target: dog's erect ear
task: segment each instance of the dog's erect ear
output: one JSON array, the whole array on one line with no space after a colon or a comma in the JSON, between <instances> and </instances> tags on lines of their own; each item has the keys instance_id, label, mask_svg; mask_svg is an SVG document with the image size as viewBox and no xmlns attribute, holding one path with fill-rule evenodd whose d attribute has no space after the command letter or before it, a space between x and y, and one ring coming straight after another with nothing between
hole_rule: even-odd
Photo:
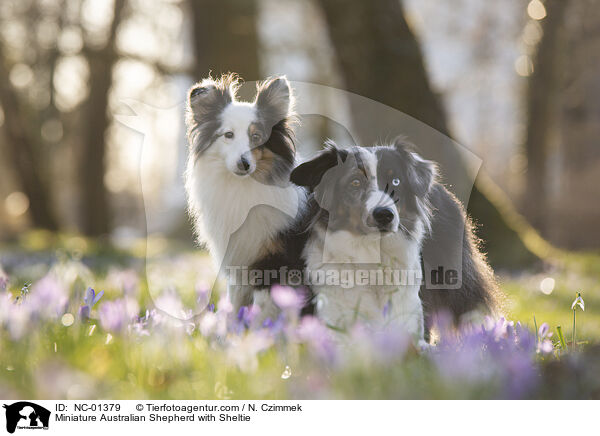
<instances>
[{"instance_id":1,"label":"dog's erect ear","mask_svg":"<svg viewBox=\"0 0 600 436\"><path fill-rule=\"evenodd\" d=\"M257 93L255 101L257 108L264 118L274 125L283 120L293 115L293 108L294 100L290 84L285 76L280 76L271 78L257 84Z\"/></svg>"},{"instance_id":2,"label":"dog's erect ear","mask_svg":"<svg viewBox=\"0 0 600 436\"><path fill-rule=\"evenodd\" d=\"M187 129L188 142L194 153L197 156L207 149L214 140L216 132L220 125L220 115L227 106L235 100L236 93L239 87L239 80L234 74L222 75L219 80L215 80L210 77L199 82L191 87L188 93L186 116L185 118Z\"/></svg>"},{"instance_id":3,"label":"dog's erect ear","mask_svg":"<svg viewBox=\"0 0 600 436\"><path fill-rule=\"evenodd\" d=\"M423 197L430 191L436 176L436 167L434 163L423 159L417 154L413 152L414 164L411 169L414 176L414 183L410 184L416 196Z\"/></svg>"},{"instance_id":4,"label":"dog's erect ear","mask_svg":"<svg viewBox=\"0 0 600 436\"><path fill-rule=\"evenodd\" d=\"M403 171L406 177L405 181L410 187L414 194L419 197L424 197L430 190L435 180L437 173L437 169L435 163L424 159L415 151L415 147L411 144L407 142L401 136L395 140L394 145L395 149L402 155L402 161Z\"/></svg>"},{"instance_id":5,"label":"dog's erect ear","mask_svg":"<svg viewBox=\"0 0 600 436\"><path fill-rule=\"evenodd\" d=\"M346 159L347 155L346 151L338 148L334 142L330 141L326 145L325 149L312 159L296 167L292 172L290 176L291 182L297 185L306 187L312 192L321 181L325 173L332 168L342 163Z\"/></svg>"},{"instance_id":6,"label":"dog's erect ear","mask_svg":"<svg viewBox=\"0 0 600 436\"><path fill-rule=\"evenodd\" d=\"M211 121L204 119L212 114L222 111L228 104L235 100L235 95L239 86L239 82L238 77L232 74L222 76L219 80L215 80L209 77L197 83L191 87L188 93L188 108L193 116L194 121L201 123L205 121Z\"/></svg>"}]
</instances>

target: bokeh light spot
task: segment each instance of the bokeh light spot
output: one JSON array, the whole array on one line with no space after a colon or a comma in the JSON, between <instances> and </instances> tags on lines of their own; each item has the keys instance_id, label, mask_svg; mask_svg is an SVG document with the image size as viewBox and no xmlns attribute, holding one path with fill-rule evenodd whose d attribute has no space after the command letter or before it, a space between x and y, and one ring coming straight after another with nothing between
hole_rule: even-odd
<instances>
[{"instance_id":1,"label":"bokeh light spot","mask_svg":"<svg viewBox=\"0 0 600 436\"><path fill-rule=\"evenodd\" d=\"M28 65L21 63L17 64L11 69L9 77L11 83L17 88L24 88L31 84L33 80L34 75L32 69Z\"/></svg>"},{"instance_id":2,"label":"bokeh light spot","mask_svg":"<svg viewBox=\"0 0 600 436\"><path fill-rule=\"evenodd\" d=\"M520 55L515 62L515 70L519 76L527 77L533 73L534 69L532 61L530 57L526 55Z\"/></svg>"},{"instance_id":3,"label":"bokeh light spot","mask_svg":"<svg viewBox=\"0 0 600 436\"><path fill-rule=\"evenodd\" d=\"M30 203L28 198L25 194L21 192L15 191L8 195L5 200L5 209L8 214L14 217L18 217L24 214L29 208Z\"/></svg>"},{"instance_id":4,"label":"bokeh light spot","mask_svg":"<svg viewBox=\"0 0 600 436\"><path fill-rule=\"evenodd\" d=\"M539 0L531 0L527 7L527 12L530 17L535 20L541 20L546 17L546 10L544 4Z\"/></svg>"},{"instance_id":5,"label":"bokeh light spot","mask_svg":"<svg viewBox=\"0 0 600 436\"><path fill-rule=\"evenodd\" d=\"M547 277L540 281L540 288L541 292L547 295L551 294L553 292L555 285L555 280L551 277Z\"/></svg>"},{"instance_id":6,"label":"bokeh light spot","mask_svg":"<svg viewBox=\"0 0 600 436\"><path fill-rule=\"evenodd\" d=\"M62 316L61 321L61 323L66 327L67 327L71 326L74 322L74 316L70 313L66 313Z\"/></svg>"}]
</instances>

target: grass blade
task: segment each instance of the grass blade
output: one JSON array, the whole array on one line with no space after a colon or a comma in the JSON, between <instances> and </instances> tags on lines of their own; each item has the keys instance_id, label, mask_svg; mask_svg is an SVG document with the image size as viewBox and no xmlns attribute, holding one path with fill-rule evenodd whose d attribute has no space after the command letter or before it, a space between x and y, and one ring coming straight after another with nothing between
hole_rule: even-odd
<instances>
[{"instance_id":1,"label":"grass blade","mask_svg":"<svg viewBox=\"0 0 600 436\"><path fill-rule=\"evenodd\" d=\"M561 348L562 349L566 350L567 348L566 341L565 341L561 326L557 326L556 328L559 339L560 344Z\"/></svg>"}]
</instances>

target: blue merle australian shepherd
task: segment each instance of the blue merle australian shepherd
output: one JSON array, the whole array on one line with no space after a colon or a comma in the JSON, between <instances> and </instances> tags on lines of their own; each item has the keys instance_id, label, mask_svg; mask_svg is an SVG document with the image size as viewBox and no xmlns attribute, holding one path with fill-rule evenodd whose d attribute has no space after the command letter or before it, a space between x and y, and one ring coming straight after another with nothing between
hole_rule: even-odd
<instances>
[{"instance_id":1,"label":"blue merle australian shepherd","mask_svg":"<svg viewBox=\"0 0 600 436\"><path fill-rule=\"evenodd\" d=\"M307 207L312 218L310 236L303 250L303 257L308 275L327 277L334 270L338 270L336 277L354 270L354 283L338 285L312 280L317 312L321 319L338 329L346 329L357 320L384 326L400 327L413 335L417 341L428 340L433 317L438 312L448 312L457 324L465 314L475 313L494 315L498 292L491 270L479 250L470 222L458 200L436 179L437 169L435 164L422 158L409 143L399 137L392 145L384 146L341 148L331 142L319 155L295 168L290 176L292 181L310 192ZM441 268L456 265L458 260L460 276L456 282L430 289L423 275L437 272Z\"/></svg>"}]
</instances>

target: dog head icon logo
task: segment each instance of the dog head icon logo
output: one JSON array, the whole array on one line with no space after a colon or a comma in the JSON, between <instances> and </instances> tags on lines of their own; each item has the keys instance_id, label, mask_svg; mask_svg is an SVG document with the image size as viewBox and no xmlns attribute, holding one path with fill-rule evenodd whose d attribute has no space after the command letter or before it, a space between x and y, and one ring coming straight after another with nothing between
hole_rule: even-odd
<instances>
[{"instance_id":1,"label":"dog head icon logo","mask_svg":"<svg viewBox=\"0 0 600 436\"><path fill-rule=\"evenodd\" d=\"M3 406L6 410L6 428L9 433L14 433L17 428L22 429L47 429L49 425L49 421L51 412L45 408L34 403L23 401Z\"/></svg>"}]
</instances>

